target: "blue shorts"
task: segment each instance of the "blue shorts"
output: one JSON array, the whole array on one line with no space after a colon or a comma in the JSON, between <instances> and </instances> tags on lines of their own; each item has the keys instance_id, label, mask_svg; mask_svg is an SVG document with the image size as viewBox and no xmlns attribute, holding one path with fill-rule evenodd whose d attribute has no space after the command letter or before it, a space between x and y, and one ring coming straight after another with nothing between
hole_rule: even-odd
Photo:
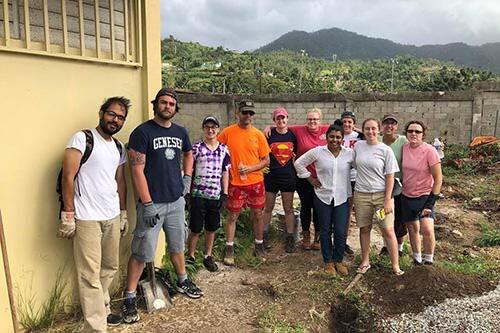
<instances>
[{"instance_id":1,"label":"blue shorts","mask_svg":"<svg viewBox=\"0 0 500 333\"><path fill-rule=\"evenodd\" d=\"M420 215L423 209L425 202L427 201L428 195L424 195L419 197L413 198L407 197L401 194L401 222L405 223L409 223L413 222L418 221L423 218L429 218L434 219L435 215L434 214L434 207L431 211L431 214L427 216L423 217Z\"/></svg>"},{"instance_id":2,"label":"blue shorts","mask_svg":"<svg viewBox=\"0 0 500 333\"><path fill-rule=\"evenodd\" d=\"M142 262L152 262L155 256L159 233L162 228L166 235L166 239L169 253L180 253L184 252L185 246L186 225L185 212L185 200L183 196L171 203L154 203L159 213L160 219L154 227L150 227L143 222L143 205L139 203L137 206L137 222L131 247L133 257Z\"/></svg>"}]
</instances>

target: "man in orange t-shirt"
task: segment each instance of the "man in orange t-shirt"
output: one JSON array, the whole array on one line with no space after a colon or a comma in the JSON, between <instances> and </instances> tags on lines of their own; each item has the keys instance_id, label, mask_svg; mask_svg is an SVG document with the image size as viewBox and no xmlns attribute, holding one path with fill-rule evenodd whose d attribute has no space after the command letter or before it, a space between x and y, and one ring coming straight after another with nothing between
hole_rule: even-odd
<instances>
[{"instance_id":1,"label":"man in orange t-shirt","mask_svg":"<svg viewBox=\"0 0 500 333\"><path fill-rule=\"evenodd\" d=\"M232 266L234 262L234 239L237 219L242 208L246 205L251 209L255 239L255 256L264 259L263 230L264 229L262 212L265 204L265 190L262 169L268 165L270 148L264 135L261 131L252 126L252 120L255 113L254 103L248 100L244 100L239 103L238 112L236 113L237 123L226 128L220 133L218 138L220 142L228 146L231 160L230 179L227 207L229 214L226 225L226 244L224 260L224 264Z\"/></svg>"}]
</instances>

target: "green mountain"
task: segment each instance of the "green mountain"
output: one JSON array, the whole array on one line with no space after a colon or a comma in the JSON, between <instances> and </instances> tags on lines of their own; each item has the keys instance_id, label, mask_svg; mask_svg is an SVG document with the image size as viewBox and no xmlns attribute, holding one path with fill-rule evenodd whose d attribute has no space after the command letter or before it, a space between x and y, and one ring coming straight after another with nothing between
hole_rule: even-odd
<instances>
[{"instance_id":1,"label":"green mountain","mask_svg":"<svg viewBox=\"0 0 500 333\"><path fill-rule=\"evenodd\" d=\"M285 34L274 41L260 48L256 52L267 52L283 50L289 50L297 52L305 51L309 56L332 60L368 60L388 58L404 55L409 55L419 58L428 58L453 62L458 65L500 73L500 43L490 43L479 46L472 46L462 43L454 43L442 45L429 45L419 46L399 44L386 39L368 37L351 32L336 28L331 28L310 33L302 31L292 31Z\"/></svg>"}]
</instances>

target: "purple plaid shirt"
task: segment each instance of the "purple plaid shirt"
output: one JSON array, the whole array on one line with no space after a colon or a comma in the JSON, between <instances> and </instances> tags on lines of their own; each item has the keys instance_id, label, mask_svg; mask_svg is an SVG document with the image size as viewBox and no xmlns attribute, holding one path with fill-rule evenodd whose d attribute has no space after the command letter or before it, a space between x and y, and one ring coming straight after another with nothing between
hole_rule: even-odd
<instances>
[{"instance_id":1,"label":"purple plaid shirt","mask_svg":"<svg viewBox=\"0 0 500 333\"><path fill-rule=\"evenodd\" d=\"M192 148L194 160L194 174L192 188L191 192L192 196L200 197L210 199L219 200L222 189L222 175L223 171L229 171L230 167L230 162L229 151L226 145L219 143L218 147L212 152L203 141L199 141L194 143Z\"/></svg>"}]
</instances>

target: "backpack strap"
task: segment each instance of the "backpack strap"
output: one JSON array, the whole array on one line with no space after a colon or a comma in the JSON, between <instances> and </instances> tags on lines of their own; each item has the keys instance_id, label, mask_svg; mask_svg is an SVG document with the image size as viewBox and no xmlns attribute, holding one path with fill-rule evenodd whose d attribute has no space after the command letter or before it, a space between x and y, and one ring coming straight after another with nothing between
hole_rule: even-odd
<instances>
[{"instance_id":1,"label":"backpack strap","mask_svg":"<svg viewBox=\"0 0 500 333\"><path fill-rule=\"evenodd\" d=\"M112 136L113 141L114 141L120 155L120 158L124 157L123 156L123 147L121 143L120 144L119 140L113 137Z\"/></svg>"},{"instance_id":2,"label":"backpack strap","mask_svg":"<svg viewBox=\"0 0 500 333\"><path fill-rule=\"evenodd\" d=\"M94 138L92 133L90 129L85 129L81 131L85 134L86 140L86 144L84 153L82 156L80 163L80 168L88 159L93 149L94 143Z\"/></svg>"}]
</instances>

